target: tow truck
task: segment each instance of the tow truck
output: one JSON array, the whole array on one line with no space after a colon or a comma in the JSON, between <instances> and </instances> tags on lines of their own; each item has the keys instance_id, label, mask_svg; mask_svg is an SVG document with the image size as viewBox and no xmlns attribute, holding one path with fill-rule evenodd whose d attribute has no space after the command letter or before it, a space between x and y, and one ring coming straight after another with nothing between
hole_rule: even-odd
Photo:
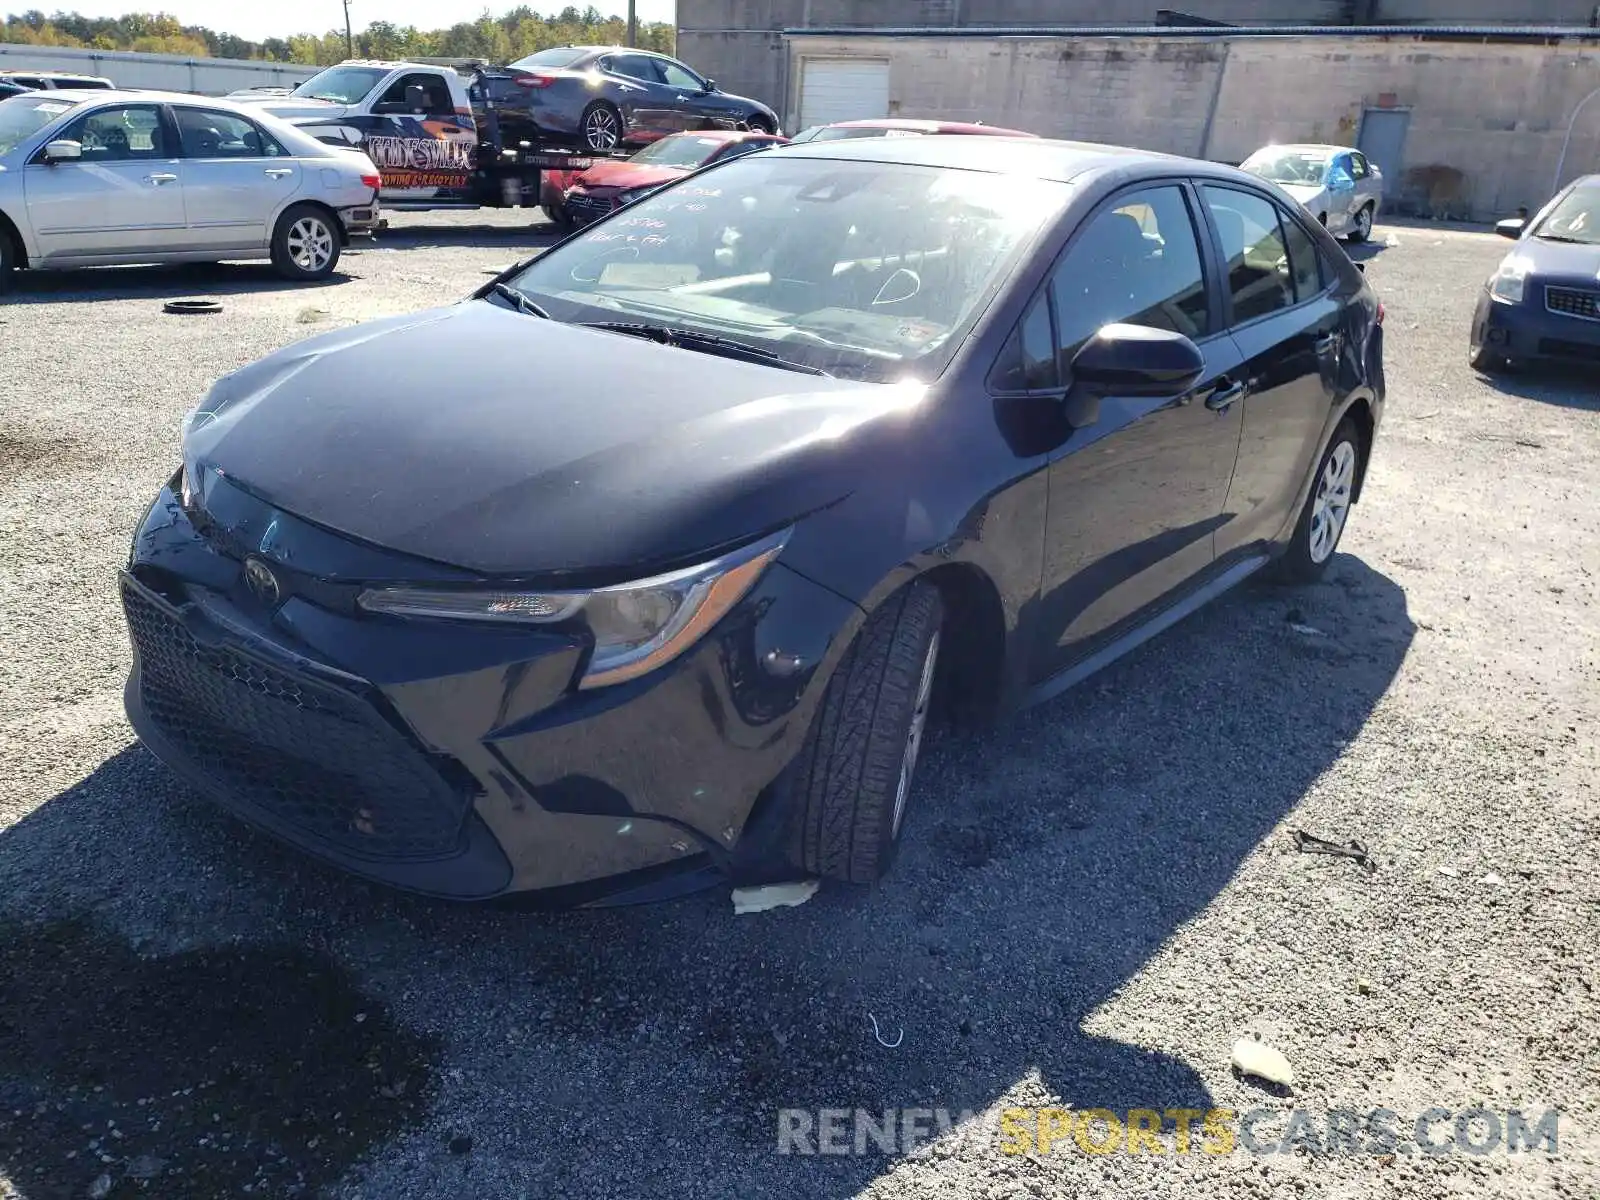
<instances>
[{"instance_id":1,"label":"tow truck","mask_svg":"<svg viewBox=\"0 0 1600 1200\"><path fill-rule=\"evenodd\" d=\"M608 155L551 140L518 120L515 90L521 85L517 71L473 59L351 60L321 71L286 95L234 94L233 101L261 109L297 125L323 142L362 149L373 161L383 178L379 201L390 210L412 211L539 206L543 171L578 172L606 159L627 157L636 147L619 148ZM705 128L738 128L738 124L706 121Z\"/></svg>"}]
</instances>

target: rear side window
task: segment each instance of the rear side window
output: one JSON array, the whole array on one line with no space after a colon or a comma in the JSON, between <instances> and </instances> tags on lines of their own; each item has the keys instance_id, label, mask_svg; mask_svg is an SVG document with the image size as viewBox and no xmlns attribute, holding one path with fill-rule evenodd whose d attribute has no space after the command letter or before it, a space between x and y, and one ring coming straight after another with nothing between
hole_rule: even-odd
<instances>
[{"instance_id":1,"label":"rear side window","mask_svg":"<svg viewBox=\"0 0 1600 1200\"><path fill-rule=\"evenodd\" d=\"M648 56L635 54L621 54L610 57L608 69L615 73L644 82L655 83L661 82L661 77L656 67L655 61Z\"/></svg>"},{"instance_id":2,"label":"rear side window","mask_svg":"<svg viewBox=\"0 0 1600 1200\"><path fill-rule=\"evenodd\" d=\"M1353 177L1359 180L1369 177L1370 172L1368 163L1364 155L1357 152L1350 155Z\"/></svg>"},{"instance_id":3,"label":"rear side window","mask_svg":"<svg viewBox=\"0 0 1600 1200\"><path fill-rule=\"evenodd\" d=\"M1232 297L1234 323L1243 323L1292 307L1297 300L1277 207L1264 197L1238 190L1207 185L1201 188L1208 208L1217 227L1228 272L1227 287Z\"/></svg>"},{"instance_id":4,"label":"rear side window","mask_svg":"<svg viewBox=\"0 0 1600 1200\"><path fill-rule=\"evenodd\" d=\"M1279 217L1284 236L1284 243L1297 302L1304 302L1319 294L1324 286L1324 281L1319 271L1317 250L1310 236L1298 222L1280 210Z\"/></svg>"},{"instance_id":5,"label":"rear side window","mask_svg":"<svg viewBox=\"0 0 1600 1200\"><path fill-rule=\"evenodd\" d=\"M1105 324L1121 322L1174 331L1198 339L1210 333L1213 327L1195 225L1182 187L1159 186L1127 194L1092 219L1055 270L1051 283L1062 377L1074 353Z\"/></svg>"},{"instance_id":6,"label":"rear side window","mask_svg":"<svg viewBox=\"0 0 1600 1200\"><path fill-rule=\"evenodd\" d=\"M212 110L178 107L175 111L183 152L186 157L204 159L281 157L285 155L283 147L273 138L261 131L253 122L233 114Z\"/></svg>"}]
</instances>

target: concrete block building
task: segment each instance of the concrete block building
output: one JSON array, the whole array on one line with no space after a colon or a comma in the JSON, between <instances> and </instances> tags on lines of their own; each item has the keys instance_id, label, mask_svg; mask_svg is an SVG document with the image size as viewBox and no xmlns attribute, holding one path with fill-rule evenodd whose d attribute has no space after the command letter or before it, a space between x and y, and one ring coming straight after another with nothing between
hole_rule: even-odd
<instances>
[{"instance_id":1,"label":"concrete block building","mask_svg":"<svg viewBox=\"0 0 1600 1200\"><path fill-rule=\"evenodd\" d=\"M1180 13L1166 7L1185 0L679 0L679 54L730 90L758 96L780 111L789 130L836 120L891 115L985 121L1051 136L1120 143L1234 162L1270 141L1321 141L1360 146L1381 166L1402 209L1435 216L1480 219L1539 204L1552 190L1564 143L1563 179L1600 168L1600 97L1578 109L1600 86L1600 6L1593 0L1197 0Z\"/></svg>"}]
</instances>

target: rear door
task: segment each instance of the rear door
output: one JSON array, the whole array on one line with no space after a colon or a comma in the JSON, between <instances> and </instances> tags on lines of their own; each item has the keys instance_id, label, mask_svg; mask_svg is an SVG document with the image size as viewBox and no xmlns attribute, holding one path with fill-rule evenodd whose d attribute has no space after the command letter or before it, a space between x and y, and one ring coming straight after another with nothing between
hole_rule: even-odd
<instances>
[{"instance_id":1,"label":"rear door","mask_svg":"<svg viewBox=\"0 0 1600 1200\"><path fill-rule=\"evenodd\" d=\"M1047 678L1081 660L1191 584L1213 565L1213 533L1218 525L1239 445L1238 352L1221 319L1218 288L1201 239L1193 189L1182 181L1137 186L1110 199L1077 233L1052 274L1050 283L1018 330L1028 388L1059 395L1071 387L1070 363L1077 350L1104 324L1121 321L1181 332L1196 342L1206 359L1206 370L1193 390L1171 400L1108 395L1093 426L1071 431L1052 454L1036 680Z\"/></svg>"},{"instance_id":2,"label":"rear door","mask_svg":"<svg viewBox=\"0 0 1600 1200\"><path fill-rule=\"evenodd\" d=\"M261 250L269 244L273 219L302 187L301 166L274 137L246 118L225 111L186 106L173 107L184 164L184 195L188 226L194 249Z\"/></svg>"},{"instance_id":3,"label":"rear door","mask_svg":"<svg viewBox=\"0 0 1600 1200\"><path fill-rule=\"evenodd\" d=\"M76 140L84 149L80 161L46 164L40 151L25 168L24 195L43 261L58 262L87 257L160 255L185 248L187 236L181 162L176 135L161 104L117 104L96 109L63 128L53 140Z\"/></svg>"},{"instance_id":4,"label":"rear door","mask_svg":"<svg viewBox=\"0 0 1600 1200\"><path fill-rule=\"evenodd\" d=\"M1311 236L1294 216L1263 193L1242 186L1205 183L1199 191L1219 256L1226 266L1225 302L1230 331L1244 365L1243 434L1217 542L1218 557L1258 548L1280 537L1292 520L1301 482L1309 472L1338 389L1338 369L1343 348L1342 303L1336 294L1336 280L1325 276Z\"/></svg>"}]
</instances>

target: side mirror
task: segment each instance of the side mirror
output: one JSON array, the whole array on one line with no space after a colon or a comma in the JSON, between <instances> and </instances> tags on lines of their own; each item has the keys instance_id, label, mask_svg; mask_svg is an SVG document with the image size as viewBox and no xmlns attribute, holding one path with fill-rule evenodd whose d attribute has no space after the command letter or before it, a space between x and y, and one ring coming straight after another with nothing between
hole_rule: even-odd
<instances>
[{"instance_id":1,"label":"side mirror","mask_svg":"<svg viewBox=\"0 0 1600 1200\"><path fill-rule=\"evenodd\" d=\"M1099 418L1100 401L1104 396L1177 397L1193 388L1204 372L1205 362L1201 351L1190 338L1172 331L1126 324L1106 325L1079 349L1071 363L1072 386L1066 398L1067 420L1074 429L1094 424Z\"/></svg>"},{"instance_id":2,"label":"side mirror","mask_svg":"<svg viewBox=\"0 0 1600 1200\"><path fill-rule=\"evenodd\" d=\"M1514 240L1519 239L1527 224L1522 218L1509 218L1499 221L1495 226L1495 232L1502 237Z\"/></svg>"},{"instance_id":3,"label":"side mirror","mask_svg":"<svg viewBox=\"0 0 1600 1200\"><path fill-rule=\"evenodd\" d=\"M704 92L708 94L716 92L718 89L716 81L709 79L704 80Z\"/></svg>"},{"instance_id":4,"label":"side mirror","mask_svg":"<svg viewBox=\"0 0 1600 1200\"><path fill-rule=\"evenodd\" d=\"M427 90L423 86L414 84L406 86L405 93L405 106L412 111L425 111L427 107Z\"/></svg>"},{"instance_id":5,"label":"side mirror","mask_svg":"<svg viewBox=\"0 0 1600 1200\"><path fill-rule=\"evenodd\" d=\"M48 143L44 151L44 161L50 164L69 161L81 160L83 148L80 142L68 139L62 139Z\"/></svg>"}]
</instances>

